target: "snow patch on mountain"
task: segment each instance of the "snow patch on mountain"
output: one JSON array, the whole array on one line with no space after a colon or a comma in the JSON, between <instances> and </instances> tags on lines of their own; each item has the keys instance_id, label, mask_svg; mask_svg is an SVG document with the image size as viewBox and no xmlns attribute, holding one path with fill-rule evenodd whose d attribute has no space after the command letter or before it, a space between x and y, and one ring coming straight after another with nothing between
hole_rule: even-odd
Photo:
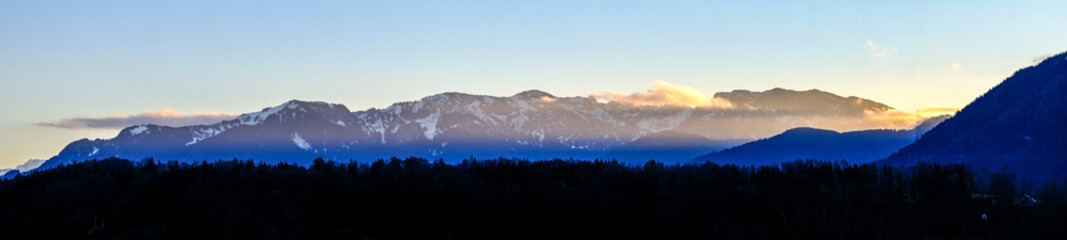
<instances>
[{"instance_id":1,"label":"snow patch on mountain","mask_svg":"<svg viewBox=\"0 0 1067 240\"><path fill-rule=\"evenodd\" d=\"M537 137L539 143L543 142L543 141L545 137L544 131L543 129L539 129L539 130L529 132L528 134Z\"/></svg>"},{"instance_id":2,"label":"snow patch on mountain","mask_svg":"<svg viewBox=\"0 0 1067 240\"><path fill-rule=\"evenodd\" d=\"M530 117L529 117L520 111L518 116L515 117L510 119L510 121L516 131L521 131L524 126L525 128L525 123L530 120Z\"/></svg>"},{"instance_id":3,"label":"snow patch on mountain","mask_svg":"<svg viewBox=\"0 0 1067 240\"><path fill-rule=\"evenodd\" d=\"M294 133L292 136L292 140L296 145L302 149L307 150L311 150L311 145L302 138L300 137L298 133Z\"/></svg>"},{"instance_id":4,"label":"snow patch on mountain","mask_svg":"<svg viewBox=\"0 0 1067 240\"><path fill-rule=\"evenodd\" d=\"M417 113L423 106L426 103L423 101L418 101L416 102L415 102L413 107L412 110L413 113Z\"/></svg>"},{"instance_id":5,"label":"snow patch on mountain","mask_svg":"<svg viewBox=\"0 0 1067 240\"><path fill-rule=\"evenodd\" d=\"M186 143L185 142L185 146L189 146L197 143L204 140L218 135L224 132L229 129L234 127L234 125L231 124L227 125L219 125L212 127L204 127L193 131L192 133L193 137L191 141Z\"/></svg>"},{"instance_id":6,"label":"snow patch on mountain","mask_svg":"<svg viewBox=\"0 0 1067 240\"><path fill-rule=\"evenodd\" d=\"M482 107L482 101L475 100L466 106L465 111L473 115L477 118L482 121L492 121L488 113L486 113ZM491 103L491 99L490 101L485 101Z\"/></svg>"},{"instance_id":7,"label":"snow patch on mountain","mask_svg":"<svg viewBox=\"0 0 1067 240\"><path fill-rule=\"evenodd\" d=\"M97 155L95 154L99 153L99 148L97 147L93 147L93 150L87 155L91 157L92 156Z\"/></svg>"},{"instance_id":8,"label":"snow patch on mountain","mask_svg":"<svg viewBox=\"0 0 1067 240\"><path fill-rule=\"evenodd\" d=\"M148 130L147 126L142 125L132 129L129 131L131 135L138 135L142 133L144 133Z\"/></svg>"},{"instance_id":9,"label":"snow patch on mountain","mask_svg":"<svg viewBox=\"0 0 1067 240\"><path fill-rule=\"evenodd\" d=\"M424 136L426 136L428 140L433 140L434 136L439 133L438 130L437 125L441 114L440 110L424 118L413 120L419 124L424 131Z\"/></svg>"},{"instance_id":10,"label":"snow patch on mountain","mask_svg":"<svg viewBox=\"0 0 1067 240\"><path fill-rule=\"evenodd\" d=\"M381 118L375 118L375 121L371 122L364 121L365 123L362 128L364 132L369 134L372 133L377 133L380 137L380 143L386 143L385 135L386 129L386 125Z\"/></svg>"}]
</instances>

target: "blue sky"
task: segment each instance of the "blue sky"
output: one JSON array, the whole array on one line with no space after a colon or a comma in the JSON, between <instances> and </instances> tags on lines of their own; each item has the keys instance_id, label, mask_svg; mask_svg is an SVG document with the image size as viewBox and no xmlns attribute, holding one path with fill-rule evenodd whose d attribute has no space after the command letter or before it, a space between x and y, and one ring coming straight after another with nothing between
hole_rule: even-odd
<instances>
[{"instance_id":1,"label":"blue sky","mask_svg":"<svg viewBox=\"0 0 1067 240\"><path fill-rule=\"evenodd\" d=\"M140 114L168 108L183 114L198 112L237 113L254 111L292 99L318 100L345 104L352 109L378 107L448 91L504 96L536 88L561 96L586 95L605 91L632 92L648 90L656 79L691 87L707 94L738 89L763 90L778 87L802 90L816 88L846 96L860 96L910 111L925 107L961 107L1020 68L1028 66L1042 56L1067 51L1067 1L509 1L83 1L4 1L0 1L0 132L0 168L12 167L31 158L47 158L57 153L67 143L80 138L111 138L119 129L67 129L38 125L69 118Z\"/></svg>"}]
</instances>

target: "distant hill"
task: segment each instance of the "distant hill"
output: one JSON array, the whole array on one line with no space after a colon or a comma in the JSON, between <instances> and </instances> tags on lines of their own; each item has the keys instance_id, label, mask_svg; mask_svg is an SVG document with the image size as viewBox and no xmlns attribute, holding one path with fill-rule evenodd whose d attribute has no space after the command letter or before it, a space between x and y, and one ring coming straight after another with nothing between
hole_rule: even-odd
<instances>
[{"instance_id":1,"label":"distant hill","mask_svg":"<svg viewBox=\"0 0 1067 240\"><path fill-rule=\"evenodd\" d=\"M866 163L884 158L904 146L913 142L934 126L950 117L940 116L929 119L909 130L891 130L887 129L855 131L843 133L829 130L810 128L799 128L791 129L773 137L748 143L735 147L697 157L695 160L700 162L709 161L721 164L756 165L768 165L797 160L816 159L826 161L835 161L845 160L851 163Z\"/></svg>"},{"instance_id":2,"label":"distant hill","mask_svg":"<svg viewBox=\"0 0 1067 240\"><path fill-rule=\"evenodd\" d=\"M958 112L955 116L934 128L916 142L903 148L880 163L896 165L908 165L920 162L951 163L964 163L975 167L996 170L1004 169L1018 173L1021 178L1039 181L1062 177L1067 173L1067 53L1062 53L1046 59L1037 65L1020 70Z\"/></svg>"}]
</instances>

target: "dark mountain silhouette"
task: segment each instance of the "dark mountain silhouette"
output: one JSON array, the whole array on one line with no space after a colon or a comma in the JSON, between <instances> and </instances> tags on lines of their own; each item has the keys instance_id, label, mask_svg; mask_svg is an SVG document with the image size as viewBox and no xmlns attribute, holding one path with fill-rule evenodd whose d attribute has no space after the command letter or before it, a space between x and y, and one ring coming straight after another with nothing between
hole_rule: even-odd
<instances>
[{"instance_id":1,"label":"dark mountain silhouette","mask_svg":"<svg viewBox=\"0 0 1067 240\"><path fill-rule=\"evenodd\" d=\"M887 111L890 107L865 99L839 96L817 90L801 91L774 89L764 92L737 91L719 94L739 103L737 108L696 108L673 106L633 106L615 102L601 103L590 97L559 97L537 90L524 91L509 97L499 97L452 93L437 94L415 101L395 103L387 108L351 112L345 105L294 100L214 124L176 127L152 125L133 126L123 129L114 139L76 140L42 165L41 170L65 163L110 157L137 159L177 160L191 162L225 160L237 158L272 163L322 157L328 160L341 161L353 160L370 161L381 158L415 156L452 162L471 157L486 158L500 157L537 159L566 158L592 159L623 154L636 154L628 159L643 162L651 158L650 154L662 155L661 161L688 160L702 152L727 147L797 127L815 127L835 129L867 128L879 126L880 122L865 117L865 112ZM805 102L821 106L807 106Z\"/></svg>"},{"instance_id":2,"label":"dark mountain silhouette","mask_svg":"<svg viewBox=\"0 0 1067 240\"><path fill-rule=\"evenodd\" d=\"M993 170L1005 169L1018 173L1022 178L1040 181L1046 179L1063 177L1067 172L1067 107L1067 52L1046 59L1037 65L1021 69L995 87L975 100L960 111L955 116L934 128L917 141L885 159L882 163L897 165L908 165L920 162L949 163L964 163L971 166Z\"/></svg>"},{"instance_id":3,"label":"dark mountain silhouette","mask_svg":"<svg viewBox=\"0 0 1067 240\"><path fill-rule=\"evenodd\" d=\"M826 161L837 161L844 160L851 163L866 163L884 158L904 146L913 142L934 126L950 117L940 116L928 119L912 129L906 130L897 130L885 129L844 132L811 128L799 128L791 129L773 137L748 143L735 147L697 157L695 160L700 162L709 161L721 164L757 165L766 165L794 161L800 159L816 159Z\"/></svg>"}]
</instances>

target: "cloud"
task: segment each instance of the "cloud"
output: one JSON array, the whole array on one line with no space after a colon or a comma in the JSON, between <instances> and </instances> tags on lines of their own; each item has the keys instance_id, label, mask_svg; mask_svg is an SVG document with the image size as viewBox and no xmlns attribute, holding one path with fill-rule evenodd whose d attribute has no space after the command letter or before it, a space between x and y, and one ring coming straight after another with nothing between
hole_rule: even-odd
<instances>
[{"instance_id":1,"label":"cloud","mask_svg":"<svg viewBox=\"0 0 1067 240\"><path fill-rule=\"evenodd\" d=\"M897 52L898 49L885 46L878 45L871 40L866 40L865 47L872 56L879 58L883 58L887 56L892 52L893 53Z\"/></svg>"},{"instance_id":2,"label":"cloud","mask_svg":"<svg viewBox=\"0 0 1067 240\"><path fill-rule=\"evenodd\" d=\"M639 92L628 94L619 93L608 90L591 96L599 100L639 106L663 106L668 105L675 106L698 107L723 108L732 108L735 106L727 100L719 98L712 98L691 87L680 85L671 84L661 80L656 80L653 84L653 88L644 92Z\"/></svg>"},{"instance_id":3,"label":"cloud","mask_svg":"<svg viewBox=\"0 0 1067 240\"><path fill-rule=\"evenodd\" d=\"M115 129L142 124L152 124L168 126L181 126L216 123L220 121L232 119L239 115L232 113L208 112L195 112L191 114L184 115L172 109L167 108L163 108L159 111L130 115L113 114L109 116L93 117L77 117L65 119L53 122L41 122L36 125L52 127L72 129Z\"/></svg>"},{"instance_id":4,"label":"cloud","mask_svg":"<svg viewBox=\"0 0 1067 240\"><path fill-rule=\"evenodd\" d=\"M962 68L962 65L961 64L957 62L953 62L951 65L952 68L957 70Z\"/></svg>"},{"instance_id":5,"label":"cloud","mask_svg":"<svg viewBox=\"0 0 1067 240\"><path fill-rule=\"evenodd\" d=\"M902 111L894 109L891 109L886 111L865 111L865 116L866 120L877 124L880 128L899 129L906 129L914 126L927 118L918 113Z\"/></svg>"},{"instance_id":6,"label":"cloud","mask_svg":"<svg viewBox=\"0 0 1067 240\"><path fill-rule=\"evenodd\" d=\"M925 108L920 108L916 110L916 114L926 117L930 117L944 115L948 114L952 115L959 111L959 108L943 107L929 107Z\"/></svg>"}]
</instances>

